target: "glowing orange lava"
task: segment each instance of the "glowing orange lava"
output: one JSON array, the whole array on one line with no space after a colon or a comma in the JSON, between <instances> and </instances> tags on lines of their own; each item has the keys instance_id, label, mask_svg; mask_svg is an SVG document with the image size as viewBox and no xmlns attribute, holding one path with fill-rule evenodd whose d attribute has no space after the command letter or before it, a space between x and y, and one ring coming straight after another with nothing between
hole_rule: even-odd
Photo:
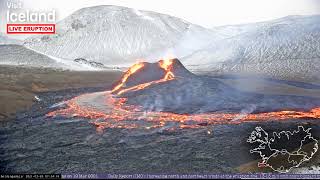
<instances>
[{"instance_id":1,"label":"glowing orange lava","mask_svg":"<svg viewBox=\"0 0 320 180\"><path fill-rule=\"evenodd\" d=\"M64 116L82 117L92 119L97 128L101 129L108 128L143 128L147 129L165 127L169 121L177 124L173 127L169 127L172 129L181 128L196 128L208 125L219 124L238 124L244 122L278 120L301 119L299 118L312 119L320 119L320 108L314 108L307 112L299 111L285 111L269 112L245 115L237 113L213 113L191 114L179 114L168 112L143 112L140 107L126 104L126 98L116 98L109 92L105 92L104 96L106 99L106 103L110 107L110 111L106 112L94 108L90 108L80 104L81 98L85 99L87 95L81 95L70 100L67 104L68 108L55 111L47 114L50 117L59 115ZM144 123L140 124L142 120Z\"/></svg>"},{"instance_id":2,"label":"glowing orange lava","mask_svg":"<svg viewBox=\"0 0 320 180\"><path fill-rule=\"evenodd\" d=\"M162 79L149 82L141 84L128 88L123 88L125 83L130 76L131 75L135 73L136 71L142 67L143 67L143 64L142 63L133 65L124 75L119 84L113 88L112 93L116 92L118 90L117 95L120 95L126 92L133 91L137 91L143 89L150 86L151 85L167 81L172 80L173 80L175 76L173 72L171 70L173 62L173 60L171 59L166 59L164 60L160 60L158 63L160 68L161 68L165 71L165 75Z\"/></svg>"},{"instance_id":3,"label":"glowing orange lava","mask_svg":"<svg viewBox=\"0 0 320 180\"><path fill-rule=\"evenodd\" d=\"M128 78L138 70L144 66L144 64L142 63L139 63L135 64L129 68L125 74L123 76L119 84L112 89L112 92L114 92L118 90L122 87L124 87L126 82Z\"/></svg>"},{"instance_id":4,"label":"glowing orange lava","mask_svg":"<svg viewBox=\"0 0 320 180\"><path fill-rule=\"evenodd\" d=\"M214 112L210 113L192 114L178 114L170 112L145 112L141 110L142 108L138 106L129 105L126 103L127 99L118 97L115 95L120 95L124 93L138 91L152 85L172 80L176 78L172 70L173 60L162 60L158 62L159 67L165 71L165 76L161 79L136 85L128 88L125 85L129 77L143 67L144 63L138 63L132 66L122 77L118 85L117 85L109 92L105 92L86 94L73 98L67 102L67 108L48 113L47 116L51 117L59 115L68 116L82 117L91 119L98 129L111 128L144 128L149 129L153 128L168 127L168 129L183 128L194 128L214 124L237 124L243 122L278 120L298 119L302 118L307 119L320 119L320 107L312 109L306 112L302 111L285 111L269 112L253 114L229 113L218 113ZM98 102L92 102L92 104L88 104L87 99L92 96L96 99L104 99L103 103L100 103L100 107L95 107ZM168 126L169 122L175 124Z\"/></svg>"},{"instance_id":5,"label":"glowing orange lava","mask_svg":"<svg viewBox=\"0 0 320 180\"><path fill-rule=\"evenodd\" d=\"M166 71L166 73L163 79L166 80L172 80L175 76L171 70L173 62L173 60L171 59L167 59L159 61L159 66Z\"/></svg>"}]
</instances>

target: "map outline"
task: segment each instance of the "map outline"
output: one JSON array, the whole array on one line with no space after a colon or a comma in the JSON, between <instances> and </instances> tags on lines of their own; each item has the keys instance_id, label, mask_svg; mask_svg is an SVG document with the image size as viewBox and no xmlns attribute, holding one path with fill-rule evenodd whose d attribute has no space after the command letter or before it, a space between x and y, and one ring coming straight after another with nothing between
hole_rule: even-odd
<instances>
[{"instance_id":1,"label":"map outline","mask_svg":"<svg viewBox=\"0 0 320 180\"><path fill-rule=\"evenodd\" d=\"M258 167L260 167L264 166L269 167L273 170L280 173L285 173L290 172L291 169L299 167L303 162L309 161L318 150L319 149L318 144L318 140L314 138L310 132L311 128L306 129L302 126L298 126L298 130L288 131L273 132L271 137L269 137L269 134L261 127L259 126L255 128L255 129L251 134L247 140L247 142L251 143L252 144L256 142L260 143L259 146L253 149L249 149L251 154L256 153L258 153L262 159L262 162L258 162ZM276 138L281 138L281 135L285 135L289 141L291 137L295 134L300 133L300 130L304 131L305 135L300 142L300 145L298 149L292 152L287 151L289 150L284 149L278 150L280 149L275 149L271 147L272 142L274 142ZM279 153L284 154L286 154L285 153L289 155L287 159L288 163L291 163L296 164L288 168L283 167L285 166L280 166L279 168L275 168L267 162L268 162L270 158L275 157L276 158ZM315 143L310 154L310 156L308 156L308 152L303 151L302 149L303 143L308 139L307 138ZM290 160L290 157L294 156L298 156L297 155L303 156L303 157L298 163L294 160ZM271 155L267 156L263 154L262 150L268 150L265 148L269 148L270 151L274 151Z\"/></svg>"}]
</instances>

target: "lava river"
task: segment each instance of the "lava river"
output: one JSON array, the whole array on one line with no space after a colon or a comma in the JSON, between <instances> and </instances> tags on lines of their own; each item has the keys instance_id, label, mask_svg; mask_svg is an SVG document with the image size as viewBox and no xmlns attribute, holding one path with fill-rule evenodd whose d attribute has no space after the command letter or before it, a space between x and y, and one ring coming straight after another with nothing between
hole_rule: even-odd
<instances>
[{"instance_id":1,"label":"lava river","mask_svg":"<svg viewBox=\"0 0 320 180\"><path fill-rule=\"evenodd\" d=\"M180 113L162 110L147 110L140 104L136 104L128 103L128 100L137 94L147 96L144 91L149 88L156 88L169 82L181 79L187 79L194 75L183 68L177 68L180 62L173 60L161 60L157 63L151 64L141 63L137 63L127 70L119 81L114 85L112 90L108 91L85 94L76 97L66 102L68 107L48 113L47 116L52 117L56 116L81 117L90 119L96 126L98 130L106 128L139 128L150 129L159 128L171 130L179 128L197 128L214 124L234 124L246 122L259 121L304 119L320 119L320 107L314 107L308 110L283 110L267 112L248 113L240 112L221 112L221 111L194 113Z\"/></svg>"}]
</instances>

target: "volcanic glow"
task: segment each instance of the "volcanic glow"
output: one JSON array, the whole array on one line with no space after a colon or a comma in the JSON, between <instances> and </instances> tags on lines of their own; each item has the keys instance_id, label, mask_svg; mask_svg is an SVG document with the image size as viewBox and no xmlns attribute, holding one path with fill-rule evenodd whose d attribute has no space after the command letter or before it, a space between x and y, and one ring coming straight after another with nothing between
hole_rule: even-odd
<instances>
[{"instance_id":1,"label":"volcanic glow","mask_svg":"<svg viewBox=\"0 0 320 180\"><path fill-rule=\"evenodd\" d=\"M196 114L179 114L171 112L164 112L150 111L146 112L142 110L144 108L134 105L130 105L126 103L128 99L117 97L124 93L138 91L147 88L148 86L172 80L176 78L172 70L172 60L162 60L158 62L159 67L163 69L165 73L164 78L140 84L126 88L126 83L129 77L140 70L145 65L142 63L134 64L122 77L118 84L110 91L95 93L81 95L72 99L67 102L67 108L58 110L47 114L49 117L60 115L65 116L82 117L91 119L98 129L111 128L142 128L149 129L162 127L167 129L188 128L195 128L215 124L236 124L244 122L278 120L301 119L299 118L310 119L320 119L320 108L315 108L305 112L303 111L282 111L251 114L244 115L240 113L227 113L215 112Z\"/></svg>"},{"instance_id":2,"label":"volcanic glow","mask_svg":"<svg viewBox=\"0 0 320 180\"><path fill-rule=\"evenodd\" d=\"M171 70L172 65L173 61L170 59L166 59L164 60L160 60L158 63L160 68L161 68L165 71L165 75L162 79L149 82L140 84L129 88L123 88L128 78L137 71L144 66L143 63L138 63L134 65L130 68L128 70L123 76L121 79L121 83L120 83L113 88L111 92L113 93L117 93L117 95L120 95L126 92L133 91L137 91L145 88L151 85L163 82L170 80L173 80L175 76ZM120 90L122 88L124 89Z\"/></svg>"},{"instance_id":3,"label":"volcanic glow","mask_svg":"<svg viewBox=\"0 0 320 180\"><path fill-rule=\"evenodd\" d=\"M163 79L164 80L172 80L175 76L172 72L171 70L173 61L170 59L167 59L159 61L159 66L166 71L166 73Z\"/></svg>"},{"instance_id":4,"label":"volcanic glow","mask_svg":"<svg viewBox=\"0 0 320 180\"><path fill-rule=\"evenodd\" d=\"M139 63L135 64L128 69L126 73L125 73L121 79L121 82L116 86L112 89L112 92L114 92L118 90L122 87L124 87L126 82L128 78L129 77L133 74L138 70L144 66L144 64L142 63Z\"/></svg>"},{"instance_id":5,"label":"volcanic glow","mask_svg":"<svg viewBox=\"0 0 320 180\"><path fill-rule=\"evenodd\" d=\"M94 107L89 107L85 106L80 102L84 99L88 98L89 95L85 94L71 99L67 104L68 108L52 112L46 115L51 117L59 115L64 116L82 117L92 119L94 124L100 129L107 128L144 128L148 129L153 128L158 128L167 126L169 122L177 124L169 127L168 129L185 128L194 128L216 124L236 124L244 122L278 120L284 120L305 118L312 119L320 119L320 108L314 108L307 112L299 111L286 111L270 112L254 114L250 114L243 116L237 113L214 113L192 114L179 114L168 112L142 112L140 107L130 105L126 105L126 98L116 98L109 92L104 92L98 96L105 97L105 103L109 105L104 107L104 110ZM243 117L239 120L233 121L240 116ZM145 122L142 124L139 122Z\"/></svg>"}]
</instances>

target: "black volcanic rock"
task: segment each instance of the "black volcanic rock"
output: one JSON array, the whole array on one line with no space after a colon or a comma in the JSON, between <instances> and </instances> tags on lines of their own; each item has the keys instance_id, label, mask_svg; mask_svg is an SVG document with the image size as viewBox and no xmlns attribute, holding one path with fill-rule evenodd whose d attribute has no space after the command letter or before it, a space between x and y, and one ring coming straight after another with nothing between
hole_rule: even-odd
<instances>
[{"instance_id":1,"label":"black volcanic rock","mask_svg":"<svg viewBox=\"0 0 320 180\"><path fill-rule=\"evenodd\" d=\"M170 67L170 71L174 73L173 74L177 77L182 77L186 78L194 76L194 74L192 74L189 70L188 71L185 67L178 59L172 59L171 62L172 60L172 65ZM159 62L160 62L164 60L160 60Z\"/></svg>"},{"instance_id":2,"label":"black volcanic rock","mask_svg":"<svg viewBox=\"0 0 320 180\"><path fill-rule=\"evenodd\" d=\"M93 67L100 68L106 68L104 65L104 64L98 62L87 60L83 58L78 58L74 59L74 62L76 62L80 64L85 64Z\"/></svg>"}]
</instances>

